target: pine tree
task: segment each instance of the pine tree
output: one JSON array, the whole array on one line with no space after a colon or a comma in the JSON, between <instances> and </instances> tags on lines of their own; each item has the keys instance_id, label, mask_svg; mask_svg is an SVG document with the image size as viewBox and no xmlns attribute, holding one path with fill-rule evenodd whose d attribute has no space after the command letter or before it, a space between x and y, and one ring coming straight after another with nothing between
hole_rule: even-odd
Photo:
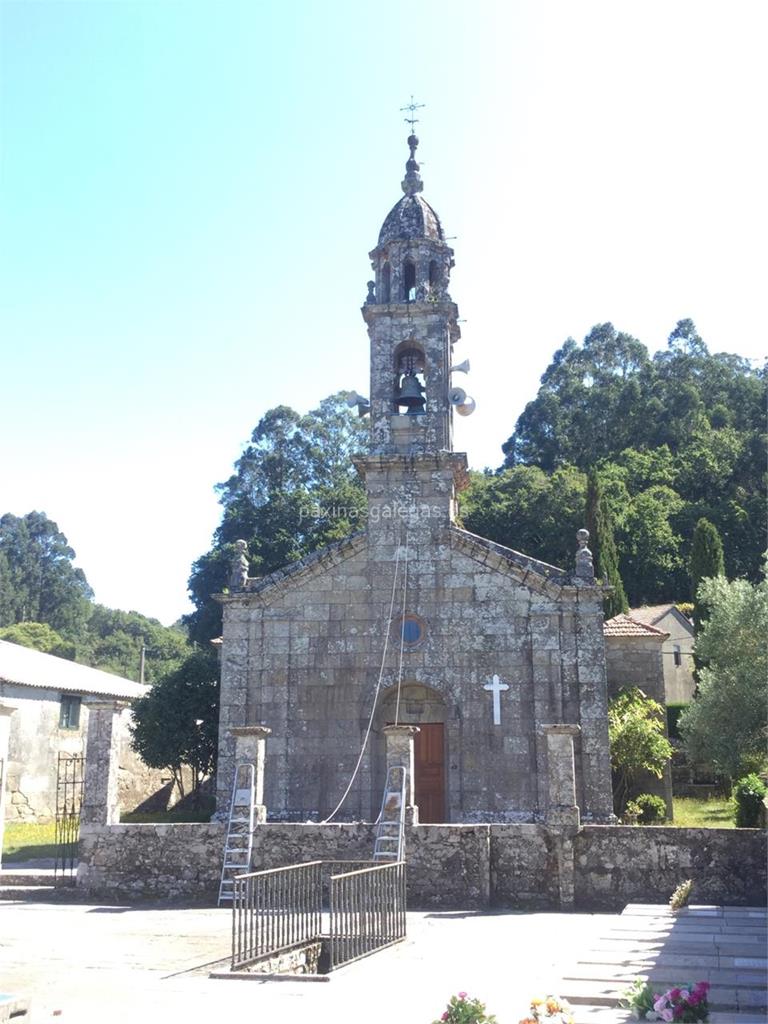
<instances>
[{"instance_id":1,"label":"pine tree","mask_svg":"<svg viewBox=\"0 0 768 1024\"><path fill-rule=\"evenodd\" d=\"M604 494L595 470L591 470L588 476L586 502L586 521L590 536L590 545L593 555L596 576L606 584L613 587L612 593L606 597L604 604L604 612L606 620L618 614L627 612L628 604L620 573L611 517Z\"/></svg>"},{"instance_id":2,"label":"pine tree","mask_svg":"<svg viewBox=\"0 0 768 1024\"><path fill-rule=\"evenodd\" d=\"M706 605L697 597L701 580L724 575L724 560L722 543L717 529L713 523L702 517L698 521L693 534L689 570L694 608L693 617L695 632L699 633L702 619L706 611Z\"/></svg>"}]
</instances>

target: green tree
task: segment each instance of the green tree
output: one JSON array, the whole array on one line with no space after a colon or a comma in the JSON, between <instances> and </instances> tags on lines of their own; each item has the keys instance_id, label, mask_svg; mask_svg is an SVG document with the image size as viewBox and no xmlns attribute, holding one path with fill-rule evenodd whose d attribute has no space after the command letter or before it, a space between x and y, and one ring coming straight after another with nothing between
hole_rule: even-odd
<instances>
[{"instance_id":1,"label":"green tree","mask_svg":"<svg viewBox=\"0 0 768 1024\"><path fill-rule=\"evenodd\" d=\"M460 495L462 523L468 531L547 562L568 568L572 567L576 546L575 534L584 525L585 475L573 466L562 466L550 474L535 466L515 466L495 474L470 473L470 487Z\"/></svg>"},{"instance_id":2,"label":"green tree","mask_svg":"<svg viewBox=\"0 0 768 1024\"><path fill-rule=\"evenodd\" d=\"M649 773L657 778L662 778L666 767L672 756L672 748L665 734L663 709L659 703L648 697L637 687L625 688L609 703L608 716L611 759L614 791L614 810L619 815L623 814L628 800L639 793L638 787L644 773Z\"/></svg>"},{"instance_id":3,"label":"green tree","mask_svg":"<svg viewBox=\"0 0 768 1024\"><path fill-rule=\"evenodd\" d=\"M31 512L22 517L6 514L0 517L0 554L2 558L0 569L0 626L29 621L45 623L65 635L76 632L87 619L92 593L83 571L73 565L75 554L56 524L41 512Z\"/></svg>"},{"instance_id":4,"label":"green tree","mask_svg":"<svg viewBox=\"0 0 768 1024\"><path fill-rule=\"evenodd\" d=\"M192 650L184 630L163 626L158 620L146 617L135 611L125 612L96 604L92 606L89 619L76 638L77 660L85 664L135 680L139 679L142 647L145 653L145 682L151 684L178 667Z\"/></svg>"},{"instance_id":5,"label":"green tree","mask_svg":"<svg viewBox=\"0 0 768 1024\"><path fill-rule=\"evenodd\" d=\"M702 619L706 611L706 605L703 598L699 596L700 584L705 579L724 575L724 561L722 544L716 527L704 517L697 522L693 537L689 568L691 584L691 595L694 601L693 621L696 632L700 631Z\"/></svg>"},{"instance_id":6,"label":"green tree","mask_svg":"<svg viewBox=\"0 0 768 1024\"><path fill-rule=\"evenodd\" d=\"M221 631L221 609L211 596L226 589L231 558L237 538L247 540L252 574L265 575L361 528L364 493L352 463L352 456L366 447L367 427L346 405L346 392L324 399L317 408L303 416L283 405L268 411L256 426L249 444L235 464L235 473L217 488L223 508L222 522L214 534L213 548L194 563L189 583L190 595L197 610L185 619L193 641L203 644Z\"/></svg>"},{"instance_id":7,"label":"green tree","mask_svg":"<svg viewBox=\"0 0 768 1024\"><path fill-rule=\"evenodd\" d=\"M607 596L604 603L605 618L611 618L618 614L627 612L629 607L620 574L611 514L596 471L592 469L588 476L586 498L586 527L590 534L590 545L593 555L596 575L604 583L613 587L612 593Z\"/></svg>"},{"instance_id":8,"label":"green tree","mask_svg":"<svg viewBox=\"0 0 768 1024\"><path fill-rule=\"evenodd\" d=\"M198 801L200 783L215 770L217 749L219 669L217 656L214 651L196 650L185 659L181 666L153 685L148 694L135 702L133 708L134 721L132 727L133 747L149 767L166 769L171 772L181 795L185 796L184 767L191 769L196 806Z\"/></svg>"},{"instance_id":9,"label":"green tree","mask_svg":"<svg viewBox=\"0 0 768 1024\"><path fill-rule=\"evenodd\" d=\"M698 591L709 612L696 639L695 651L701 662L698 696L681 715L678 726L693 763L710 763L731 780L765 765L768 734L768 657L765 640L768 633L768 583L765 578L757 585L744 580L730 581L721 575L701 581Z\"/></svg>"},{"instance_id":10,"label":"green tree","mask_svg":"<svg viewBox=\"0 0 768 1024\"><path fill-rule=\"evenodd\" d=\"M74 660L76 652L76 647L74 643L63 638L46 623L22 622L0 629L0 639L12 643L69 660Z\"/></svg>"}]
</instances>

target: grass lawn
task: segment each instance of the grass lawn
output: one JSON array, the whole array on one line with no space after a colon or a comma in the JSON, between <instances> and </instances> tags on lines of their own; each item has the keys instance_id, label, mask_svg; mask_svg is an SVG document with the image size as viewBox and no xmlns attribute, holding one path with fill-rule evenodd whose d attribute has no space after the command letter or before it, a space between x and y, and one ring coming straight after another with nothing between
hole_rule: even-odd
<instances>
[{"instance_id":1,"label":"grass lawn","mask_svg":"<svg viewBox=\"0 0 768 1024\"><path fill-rule=\"evenodd\" d=\"M673 797L674 819L672 825L682 827L692 827L731 828L735 827L733 807L729 798L722 797L706 800L687 797Z\"/></svg>"},{"instance_id":2,"label":"grass lawn","mask_svg":"<svg viewBox=\"0 0 768 1024\"><path fill-rule=\"evenodd\" d=\"M17 862L37 858L52 858L56 856L55 837L55 822L45 824L31 823L6 823L3 842L3 862Z\"/></svg>"}]
</instances>

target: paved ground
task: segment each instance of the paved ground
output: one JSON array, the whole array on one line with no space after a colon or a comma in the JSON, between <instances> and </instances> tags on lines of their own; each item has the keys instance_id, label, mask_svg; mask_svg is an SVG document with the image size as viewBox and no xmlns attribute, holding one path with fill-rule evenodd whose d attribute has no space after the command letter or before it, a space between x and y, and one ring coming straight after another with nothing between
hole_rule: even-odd
<instances>
[{"instance_id":1,"label":"paved ground","mask_svg":"<svg viewBox=\"0 0 768 1024\"><path fill-rule=\"evenodd\" d=\"M37 899L0 902L0 991L24 992L31 997L34 1023L134 1024L218 1022L254 1016L282 1024L429 1024L440 1016L449 995L462 989L483 999L500 1024L517 1024L533 994L567 993L577 961L623 923L619 915L493 914L450 912L408 913L408 941L335 973L327 983L212 980L207 976L214 962L227 956L230 938L230 911L222 909L108 906L46 901L41 894ZM588 1001L576 1008L578 1024L600 1024L627 1019L625 1015ZM721 1015L713 1020L728 1021L736 1018ZM648 922L637 922L647 932Z\"/></svg>"}]
</instances>

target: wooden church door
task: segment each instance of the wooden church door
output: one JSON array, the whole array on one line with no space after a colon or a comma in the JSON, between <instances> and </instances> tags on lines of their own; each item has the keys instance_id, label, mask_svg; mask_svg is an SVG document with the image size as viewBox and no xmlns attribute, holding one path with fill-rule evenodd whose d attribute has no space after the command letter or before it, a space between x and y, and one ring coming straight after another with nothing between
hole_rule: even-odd
<instances>
[{"instance_id":1,"label":"wooden church door","mask_svg":"<svg viewBox=\"0 0 768 1024\"><path fill-rule=\"evenodd\" d=\"M444 753L444 727L442 723L419 723L419 731L415 737L414 752L415 802L419 809L419 822L424 824L445 822Z\"/></svg>"}]
</instances>

